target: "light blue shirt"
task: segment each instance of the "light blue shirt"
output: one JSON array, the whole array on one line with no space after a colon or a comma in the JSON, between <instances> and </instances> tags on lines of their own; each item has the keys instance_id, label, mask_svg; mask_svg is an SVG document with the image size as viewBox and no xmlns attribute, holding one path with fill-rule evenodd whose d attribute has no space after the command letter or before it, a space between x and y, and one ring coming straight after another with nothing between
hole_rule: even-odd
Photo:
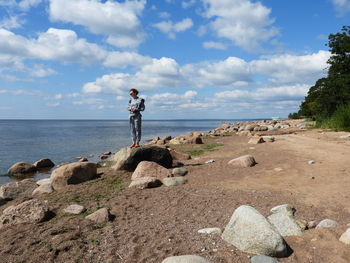
<instances>
[{"instance_id":1,"label":"light blue shirt","mask_svg":"<svg viewBox=\"0 0 350 263\"><path fill-rule=\"evenodd\" d=\"M139 97L133 98L133 97L129 100L128 107L128 111L130 112L129 116L134 116L141 115L140 112L140 111L144 111L145 109L144 99ZM138 110L134 112L131 111L131 110L133 108Z\"/></svg>"}]
</instances>

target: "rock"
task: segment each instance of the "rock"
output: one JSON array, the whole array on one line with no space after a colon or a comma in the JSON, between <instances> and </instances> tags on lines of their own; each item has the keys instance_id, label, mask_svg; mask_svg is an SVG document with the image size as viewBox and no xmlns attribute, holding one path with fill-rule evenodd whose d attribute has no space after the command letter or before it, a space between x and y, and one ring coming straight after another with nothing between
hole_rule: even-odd
<instances>
[{"instance_id":1,"label":"rock","mask_svg":"<svg viewBox=\"0 0 350 263\"><path fill-rule=\"evenodd\" d=\"M157 146L145 146L147 147L131 148L127 147L123 148L117 153L115 155L113 159L116 163L113 167L114 169L121 170L134 171L138 165L142 161L148 161L155 162L167 168L171 168L173 159L168 149Z\"/></svg>"},{"instance_id":2,"label":"rock","mask_svg":"<svg viewBox=\"0 0 350 263\"><path fill-rule=\"evenodd\" d=\"M68 206L62 211L67 214L72 214L77 215L82 213L86 211L86 208L83 206L77 204L73 204Z\"/></svg>"},{"instance_id":3,"label":"rock","mask_svg":"<svg viewBox=\"0 0 350 263\"><path fill-rule=\"evenodd\" d=\"M191 137L186 140L186 143L193 144L203 144L202 138L199 136L193 136L195 137Z\"/></svg>"},{"instance_id":4,"label":"rock","mask_svg":"<svg viewBox=\"0 0 350 263\"><path fill-rule=\"evenodd\" d=\"M256 126L254 125L248 125L246 126L245 126L244 130L247 131L253 131Z\"/></svg>"},{"instance_id":5,"label":"rock","mask_svg":"<svg viewBox=\"0 0 350 263\"><path fill-rule=\"evenodd\" d=\"M317 226L317 222L315 221L310 221L308 222L307 223L307 227L308 229L312 229L316 227Z\"/></svg>"},{"instance_id":6,"label":"rock","mask_svg":"<svg viewBox=\"0 0 350 263\"><path fill-rule=\"evenodd\" d=\"M223 124L219 127L215 130L225 130L230 128L232 126L229 124L225 123Z\"/></svg>"},{"instance_id":7,"label":"rock","mask_svg":"<svg viewBox=\"0 0 350 263\"><path fill-rule=\"evenodd\" d=\"M106 222L110 221L111 217L111 216L107 208L101 208L95 212L85 217L87 219L93 221L98 224L106 223Z\"/></svg>"},{"instance_id":8,"label":"rock","mask_svg":"<svg viewBox=\"0 0 350 263\"><path fill-rule=\"evenodd\" d=\"M184 176L189 172L184 168L174 168L172 171L172 175L175 176Z\"/></svg>"},{"instance_id":9,"label":"rock","mask_svg":"<svg viewBox=\"0 0 350 263\"><path fill-rule=\"evenodd\" d=\"M55 166L55 165L50 159L46 158L45 159L41 159L37 161L33 164L37 169L46 168L51 168Z\"/></svg>"},{"instance_id":10,"label":"rock","mask_svg":"<svg viewBox=\"0 0 350 263\"><path fill-rule=\"evenodd\" d=\"M271 225L265 217L252 207L244 205L236 209L231 218L222 235L222 239L235 246L242 251L256 254L279 257L286 256L288 252L287 247L283 239L274 226Z\"/></svg>"},{"instance_id":11,"label":"rock","mask_svg":"<svg viewBox=\"0 0 350 263\"><path fill-rule=\"evenodd\" d=\"M309 161L308 162L309 165L317 163L313 160L311 160Z\"/></svg>"},{"instance_id":12,"label":"rock","mask_svg":"<svg viewBox=\"0 0 350 263\"><path fill-rule=\"evenodd\" d=\"M134 180L138 178L145 177L154 177L158 179L162 179L167 177L171 177L172 175L170 171L162 166L154 162L147 161L144 161L140 162L135 170L132 175L131 180Z\"/></svg>"},{"instance_id":13,"label":"rock","mask_svg":"<svg viewBox=\"0 0 350 263\"><path fill-rule=\"evenodd\" d=\"M167 186L174 186L181 185L187 183L188 180L185 177L181 176L179 177L172 177L164 178L161 180L164 185Z\"/></svg>"},{"instance_id":14,"label":"rock","mask_svg":"<svg viewBox=\"0 0 350 263\"><path fill-rule=\"evenodd\" d=\"M51 184L51 179L50 178L46 178L44 179L38 180L36 183L37 185L48 184L48 183Z\"/></svg>"},{"instance_id":15,"label":"rock","mask_svg":"<svg viewBox=\"0 0 350 263\"><path fill-rule=\"evenodd\" d=\"M251 167L255 165L256 163L254 157L250 155L246 155L233 159L228 162L228 164L233 166L236 167Z\"/></svg>"},{"instance_id":16,"label":"rock","mask_svg":"<svg viewBox=\"0 0 350 263\"><path fill-rule=\"evenodd\" d=\"M253 256L251 259L251 263L277 263L280 262L275 259L271 257L260 255L256 256Z\"/></svg>"},{"instance_id":17,"label":"rock","mask_svg":"<svg viewBox=\"0 0 350 263\"><path fill-rule=\"evenodd\" d=\"M51 215L47 203L36 199L32 199L24 202L18 205L9 206L5 209L0 217L0 228L7 226L15 225L23 223L39 223L49 219Z\"/></svg>"},{"instance_id":18,"label":"rock","mask_svg":"<svg viewBox=\"0 0 350 263\"><path fill-rule=\"evenodd\" d=\"M198 233L209 234L221 234L222 232L223 231L219 228L206 228L198 230Z\"/></svg>"},{"instance_id":19,"label":"rock","mask_svg":"<svg viewBox=\"0 0 350 263\"><path fill-rule=\"evenodd\" d=\"M350 228L348 228L341 236L339 239L339 241L348 245L350 245Z\"/></svg>"},{"instance_id":20,"label":"rock","mask_svg":"<svg viewBox=\"0 0 350 263\"><path fill-rule=\"evenodd\" d=\"M8 174L23 174L32 173L36 172L37 168L32 164L23 162L17 162L8 169Z\"/></svg>"},{"instance_id":21,"label":"rock","mask_svg":"<svg viewBox=\"0 0 350 263\"><path fill-rule=\"evenodd\" d=\"M246 136L250 137L252 135L250 131L243 131L245 130L238 132L237 135L240 136Z\"/></svg>"},{"instance_id":22,"label":"rock","mask_svg":"<svg viewBox=\"0 0 350 263\"><path fill-rule=\"evenodd\" d=\"M171 157L172 155L173 160L187 160L191 159L191 156L188 154L183 153L175 151L176 150L171 149L170 151Z\"/></svg>"},{"instance_id":23,"label":"rock","mask_svg":"<svg viewBox=\"0 0 350 263\"><path fill-rule=\"evenodd\" d=\"M263 143L265 142L262 137L258 136L253 136L253 138L252 136L248 142L250 144L258 144Z\"/></svg>"},{"instance_id":24,"label":"rock","mask_svg":"<svg viewBox=\"0 0 350 263\"><path fill-rule=\"evenodd\" d=\"M262 136L263 140L266 142L274 142L275 141L275 137L271 136Z\"/></svg>"},{"instance_id":25,"label":"rock","mask_svg":"<svg viewBox=\"0 0 350 263\"><path fill-rule=\"evenodd\" d=\"M339 136L340 139L345 139L350 138L350 134L347 135Z\"/></svg>"},{"instance_id":26,"label":"rock","mask_svg":"<svg viewBox=\"0 0 350 263\"><path fill-rule=\"evenodd\" d=\"M88 162L88 159L84 157L78 160L80 162Z\"/></svg>"},{"instance_id":27,"label":"rock","mask_svg":"<svg viewBox=\"0 0 350 263\"><path fill-rule=\"evenodd\" d=\"M57 190L62 189L71 184L77 184L85 182L97 178L97 167L96 163L88 162L76 162L74 163L66 164L54 170L51 175L51 182L53 189Z\"/></svg>"},{"instance_id":28,"label":"rock","mask_svg":"<svg viewBox=\"0 0 350 263\"><path fill-rule=\"evenodd\" d=\"M174 138L170 140L169 143L170 144L177 145L181 144L180 140L178 138Z\"/></svg>"},{"instance_id":29,"label":"rock","mask_svg":"<svg viewBox=\"0 0 350 263\"><path fill-rule=\"evenodd\" d=\"M214 163L216 161L213 159L206 161L205 164Z\"/></svg>"},{"instance_id":30,"label":"rock","mask_svg":"<svg viewBox=\"0 0 350 263\"><path fill-rule=\"evenodd\" d=\"M272 215L268 216L267 218L270 223L275 226L279 233L283 236L299 236L303 235L303 229L302 229L294 218L295 208L287 204L286 205L282 205L275 207L271 209Z\"/></svg>"},{"instance_id":31,"label":"rock","mask_svg":"<svg viewBox=\"0 0 350 263\"><path fill-rule=\"evenodd\" d=\"M100 160L105 160L109 158L109 155L101 155L100 158Z\"/></svg>"},{"instance_id":32,"label":"rock","mask_svg":"<svg viewBox=\"0 0 350 263\"><path fill-rule=\"evenodd\" d=\"M211 262L202 257L201 257L194 255L185 255L181 256L175 256L169 257L163 260L162 263L211 263Z\"/></svg>"},{"instance_id":33,"label":"rock","mask_svg":"<svg viewBox=\"0 0 350 263\"><path fill-rule=\"evenodd\" d=\"M325 219L321 221L316 227L316 229L323 228L328 228L337 227L339 225L336 221L329 219Z\"/></svg>"},{"instance_id":34,"label":"rock","mask_svg":"<svg viewBox=\"0 0 350 263\"><path fill-rule=\"evenodd\" d=\"M142 178L138 178L132 181L131 182L129 186L129 188L130 188L134 187L139 189L152 188L158 187L162 185L162 183L158 178L152 177L140 177Z\"/></svg>"},{"instance_id":35,"label":"rock","mask_svg":"<svg viewBox=\"0 0 350 263\"><path fill-rule=\"evenodd\" d=\"M172 138L172 136L165 136L161 139L167 142L171 140Z\"/></svg>"},{"instance_id":36,"label":"rock","mask_svg":"<svg viewBox=\"0 0 350 263\"><path fill-rule=\"evenodd\" d=\"M283 171L283 169L281 168L274 168L274 171L279 172Z\"/></svg>"},{"instance_id":37,"label":"rock","mask_svg":"<svg viewBox=\"0 0 350 263\"><path fill-rule=\"evenodd\" d=\"M8 200L12 200L18 198L31 196L32 193L37 187L36 181L33 179L24 179L24 180L7 184L0 187L0 199Z\"/></svg>"},{"instance_id":38,"label":"rock","mask_svg":"<svg viewBox=\"0 0 350 263\"><path fill-rule=\"evenodd\" d=\"M264 126L257 126L259 127L255 127L254 130L255 131L267 131L268 129L268 127Z\"/></svg>"},{"instance_id":39,"label":"rock","mask_svg":"<svg viewBox=\"0 0 350 263\"><path fill-rule=\"evenodd\" d=\"M110 152L104 152L103 155L109 155L113 154L109 151Z\"/></svg>"},{"instance_id":40,"label":"rock","mask_svg":"<svg viewBox=\"0 0 350 263\"><path fill-rule=\"evenodd\" d=\"M53 192L53 187L52 189L51 183L45 183L47 184L43 184L38 187L32 192L32 196L39 196L46 193L50 193Z\"/></svg>"},{"instance_id":41,"label":"rock","mask_svg":"<svg viewBox=\"0 0 350 263\"><path fill-rule=\"evenodd\" d=\"M159 140L155 143L158 145L165 145L166 143L166 141L162 139Z\"/></svg>"}]
</instances>

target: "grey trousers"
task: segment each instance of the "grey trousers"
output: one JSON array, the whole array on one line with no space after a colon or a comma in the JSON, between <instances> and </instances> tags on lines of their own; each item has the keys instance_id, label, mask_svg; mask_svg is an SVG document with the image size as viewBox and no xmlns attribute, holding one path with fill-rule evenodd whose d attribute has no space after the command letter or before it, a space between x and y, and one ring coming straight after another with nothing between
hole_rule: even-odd
<instances>
[{"instance_id":1,"label":"grey trousers","mask_svg":"<svg viewBox=\"0 0 350 263\"><path fill-rule=\"evenodd\" d=\"M139 143L141 139L141 114L139 114L135 116L130 116L129 118L130 130L133 142L135 142Z\"/></svg>"}]
</instances>

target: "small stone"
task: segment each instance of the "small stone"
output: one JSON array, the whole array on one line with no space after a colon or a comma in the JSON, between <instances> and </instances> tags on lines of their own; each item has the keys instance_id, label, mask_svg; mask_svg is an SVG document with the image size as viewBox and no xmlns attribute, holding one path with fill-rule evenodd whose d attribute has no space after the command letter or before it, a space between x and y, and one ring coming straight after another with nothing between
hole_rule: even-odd
<instances>
[{"instance_id":1,"label":"small stone","mask_svg":"<svg viewBox=\"0 0 350 263\"><path fill-rule=\"evenodd\" d=\"M309 165L317 163L313 160L311 160L309 161L308 162Z\"/></svg>"},{"instance_id":2,"label":"small stone","mask_svg":"<svg viewBox=\"0 0 350 263\"><path fill-rule=\"evenodd\" d=\"M350 245L350 228L348 228L341 236L339 239L339 241L348 245Z\"/></svg>"},{"instance_id":3,"label":"small stone","mask_svg":"<svg viewBox=\"0 0 350 263\"><path fill-rule=\"evenodd\" d=\"M274 171L279 172L283 171L283 169L281 168L274 168Z\"/></svg>"},{"instance_id":4,"label":"small stone","mask_svg":"<svg viewBox=\"0 0 350 263\"><path fill-rule=\"evenodd\" d=\"M307 224L307 228L310 229L312 229L316 227L317 226L317 222L315 221L309 221Z\"/></svg>"},{"instance_id":5,"label":"small stone","mask_svg":"<svg viewBox=\"0 0 350 263\"><path fill-rule=\"evenodd\" d=\"M172 175L175 176L184 176L189 172L184 168L174 168L172 171Z\"/></svg>"},{"instance_id":6,"label":"small stone","mask_svg":"<svg viewBox=\"0 0 350 263\"><path fill-rule=\"evenodd\" d=\"M100 160L104 160L109 158L109 155L101 155L100 158Z\"/></svg>"},{"instance_id":7,"label":"small stone","mask_svg":"<svg viewBox=\"0 0 350 263\"><path fill-rule=\"evenodd\" d=\"M280 262L275 259L271 257L260 255L256 256L253 256L251 259L251 263L277 263Z\"/></svg>"},{"instance_id":8,"label":"small stone","mask_svg":"<svg viewBox=\"0 0 350 263\"><path fill-rule=\"evenodd\" d=\"M249 147L250 150L255 150L255 147Z\"/></svg>"},{"instance_id":9,"label":"small stone","mask_svg":"<svg viewBox=\"0 0 350 263\"><path fill-rule=\"evenodd\" d=\"M95 212L85 217L87 219L99 224L108 222L109 221L111 216L107 208L101 208Z\"/></svg>"},{"instance_id":10,"label":"small stone","mask_svg":"<svg viewBox=\"0 0 350 263\"><path fill-rule=\"evenodd\" d=\"M188 180L184 177L180 176L181 177L172 177L164 178L162 179L162 183L166 186L174 186L181 185L187 183Z\"/></svg>"},{"instance_id":11,"label":"small stone","mask_svg":"<svg viewBox=\"0 0 350 263\"><path fill-rule=\"evenodd\" d=\"M275 137L271 136L262 136L263 140L266 142L274 142L275 141Z\"/></svg>"},{"instance_id":12,"label":"small stone","mask_svg":"<svg viewBox=\"0 0 350 263\"><path fill-rule=\"evenodd\" d=\"M213 159L206 161L205 164L214 163L216 161Z\"/></svg>"},{"instance_id":13,"label":"small stone","mask_svg":"<svg viewBox=\"0 0 350 263\"><path fill-rule=\"evenodd\" d=\"M207 234L221 234L222 232L223 231L219 228L206 228L198 230L198 233Z\"/></svg>"},{"instance_id":14,"label":"small stone","mask_svg":"<svg viewBox=\"0 0 350 263\"><path fill-rule=\"evenodd\" d=\"M316 227L316 229L323 228L328 228L337 227L339 225L336 221L329 219L325 219L321 221Z\"/></svg>"},{"instance_id":15,"label":"small stone","mask_svg":"<svg viewBox=\"0 0 350 263\"><path fill-rule=\"evenodd\" d=\"M175 256L169 257L163 260L162 263L210 263L209 261L202 257L201 257L194 255L185 255L181 256ZM205 252L205 249L204 250Z\"/></svg>"},{"instance_id":16,"label":"small stone","mask_svg":"<svg viewBox=\"0 0 350 263\"><path fill-rule=\"evenodd\" d=\"M84 157L78 160L80 162L88 162L88 159Z\"/></svg>"},{"instance_id":17,"label":"small stone","mask_svg":"<svg viewBox=\"0 0 350 263\"><path fill-rule=\"evenodd\" d=\"M51 183L45 183L47 184L43 184L38 187L33 191L32 196L39 196L43 194L52 193L53 191L53 187L52 189Z\"/></svg>"},{"instance_id":18,"label":"small stone","mask_svg":"<svg viewBox=\"0 0 350 263\"><path fill-rule=\"evenodd\" d=\"M64 213L68 214L72 214L77 215L82 213L86 211L86 208L83 206L77 204L74 204L70 205L63 210Z\"/></svg>"},{"instance_id":19,"label":"small stone","mask_svg":"<svg viewBox=\"0 0 350 263\"><path fill-rule=\"evenodd\" d=\"M265 142L263 138L259 136L255 136L251 138L250 139L248 142L250 144L258 144L263 143Z\"/></svg>"},{"instance_id":20,"label":"small stone","mask_svg":"<svg viewBox=\"0 0 350 263\"><path fill-rule=\"evenodd\" d=\"M142 178L137 178L133 180L132 181L129 186L129 188L135 187L139 189L153 188L158 187L162 185L162 183L158 178L152 177L140 177Z\"/></svg>"},{"instance_id":21,"label":"small stone","mask_svg":"<svg viewBox=\"0 0 350 263\"><path fill-rule=\"evenodd\" d=\"M33 164L37 169L46 168L50 168L55 166L55 165L50 159L46 158L42 159L41 159L37 161Z\"/></svg>"},{"instance_id":22,"label":"small stone","mask_svg":"<svg viewBox=\"0 0 350 263\"><path fill-rule=\"evenodd\" d=\"M110 152L104 152L103 155L109 155L113 154L109 151Z\"/></svg>"}]
</instances>

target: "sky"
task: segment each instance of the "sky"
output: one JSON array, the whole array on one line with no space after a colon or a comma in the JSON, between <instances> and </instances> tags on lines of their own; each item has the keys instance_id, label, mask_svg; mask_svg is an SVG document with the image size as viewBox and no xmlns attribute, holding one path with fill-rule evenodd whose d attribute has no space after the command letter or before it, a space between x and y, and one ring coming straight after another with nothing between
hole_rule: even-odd
<instances>
[{"instance_id":1,"label":"sky","mask_svg":"<svg viewBox=\"0 0 350 263\"><path fill-rule=\"evenodd\" d=\"M127 106L130 88L136 88L145 100L146 108L143 119L246 119L278 117L287 117L288 113L297 111L302 100L316 80L326 75L330 53L327 44L329 34L340 32L342 26L350 24L350 0L260 0L132 0L126 1L106 0L0 0L0 119L128 119Z\"/></svg>"}]
</instances>

